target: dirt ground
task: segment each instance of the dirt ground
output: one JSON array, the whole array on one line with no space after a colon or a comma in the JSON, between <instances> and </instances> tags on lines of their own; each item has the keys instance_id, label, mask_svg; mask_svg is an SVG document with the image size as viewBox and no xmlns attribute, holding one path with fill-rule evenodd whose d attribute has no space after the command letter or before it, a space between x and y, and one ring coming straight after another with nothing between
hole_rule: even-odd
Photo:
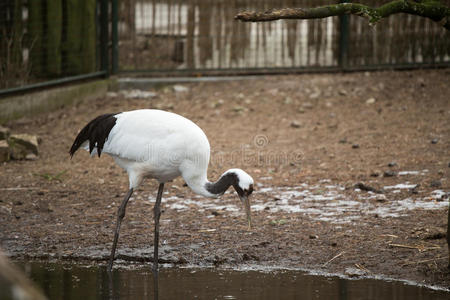
<instances>
[{"instance_id":1,"label":"dirt ground","mask_svg":"<svg viewBox=\"0 0 450 300\"><path fill-rule=\"evenodd\" d=\"M271 76L239 81L185 84L185 92L169 86L154 91L158 96L145 99L128 99L120 93L34 117L22 119L5 124L15 133L37 134L42 139L39 158L34 161L14 161L0 165L0 247L15 258L54 258L105 262L110 250L117 209L128 187L127 175L106 155L91 159L86 151L79 151L71 161L68 152L78 130L98 114L143 108L159 108L182 114L197 123L209 138L212 151L209 178L215 181L227 168L240 167L255 177L256 189L251 201L254 205L252 229L248 231L244 212L235 193L226 193L219 202L197 197L178 179L166 185L161 220L161 261L179 264L229 266L249 264L263 266L298 267L334 273L380 275L450 288L447 245L445 238L450 181L450 69L395 72ZM118 249L120 259L133 261L151 261L153 234L152 209L158 183L148 179L132 197L122 226ZM342 208L329 219L319 212L324 205ZM404 207L395 214L390 211L399 203L420 203L414 210ZM322 201L329 194L329 186L333 186L342 198ZM303 209L283 210L283 202ZM351 201L353 211L339 201ZM367 186L374 188L378 193L364 191ZM216 204L202 207L196 202ZM311 192L305 196L300 193L307 189Z\"/></svg>"}]
</instances>

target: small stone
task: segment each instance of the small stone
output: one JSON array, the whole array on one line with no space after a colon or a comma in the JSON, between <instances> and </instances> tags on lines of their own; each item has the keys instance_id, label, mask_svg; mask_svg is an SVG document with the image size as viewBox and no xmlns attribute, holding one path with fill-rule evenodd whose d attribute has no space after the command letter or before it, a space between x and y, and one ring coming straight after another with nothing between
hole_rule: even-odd
<instances>
[{"instance_id":1,"label":"small stone","mask_svg":"<svg viewBox=\"0 0 450 300\"><path fill-rule=\"evenodd\" d=\"M373 98L370 98L366 100L366 104L374 104L376 101L376 99L372 97Z\"/></svg>"},{"instance_id":2,"label":"small stone","mask_svg":"<svg viewBox=\"0 0 450 300\"><path fill-rule=\"evenodd\" d=\"M345 138L342 139L341 140L340 138L339 143L343 144L347 143L347 139Z\"/></svg>"},{"instance_id":3,"label":"small stone","mask_svg":"<svg viewBox=\"0 0 450 300\"><path fill-rule=\"evenodd\" d=\"M26 154L25 158L26 160L30 160L32 161L37 160L38 156L36 154L32 153L27 153L29 154Z\"/></svg>"},{"instance_id":4,"label":"small stone","mask_svg":"<svg viewBox=\"0 0 450 300\"><path fill-rule=\"evenodd\" d=\"M176 93L181 93L190 91L189 90L189 88L185 86L181 85L175 85L174 84L173 89Z\"/></svg>"},{"instance_id":5,"label":"small stone","mask_svg":"<svg viewBox=\"0 0 450 300\"><path fill-rule=\"evenodd\" d=\"M0 163L6 162L10 160L10 151L8 143L7 144L6 140L0 140Z\"/></svg>"},{"instance_id":6,"label":"small stone","mask_svg":"<svg viewBox=\"0 0 450 300\"><path fill-rule=\"evenodd\" d=\"M292 102L292 98L288 97L287 96L284 100L284 104L291 104Z\"/></svg>"},{"instance_id":7,"label":"small stone","mask_svg":"<svg viewBox=\"0 0 450 300\"><path fill-rule=\"evenodd\" d=\"M9 143L10 148L11 158L16 159L25 159L27 154L33 154L38 155L38 139L36 136L28 134L14 134L10 136Z\"/></svg>"},{"instance_id":8,"label":"small stone","mask_svg":"<svg viewBox=\"0 0 450 300\"><path fill-rule=\"evenodd\" d=\"M107 91L106 96L112 98L116 98L118 95L118 93L114 92L108 92Z\"/></svg>"},{"instance_id":9,"label":"small stone","mask_svg":"<svg viewBox=\"0 0 450 300\"><path fill-rule=\"evenodd\" d=\"M431 144L437 144L439 140L440 139L436 138L431 140Z\"/></svg>"},{"instance_id":10,"label":"small stone","mask_svg":"<svg viewBox=\"0 0 450 300\"><path fill-rule=\"evenodd\" d=\"M320 97L321 93L321 92L322 91L318 90L309 95L309 98L312 99L316 99Z\"/></svg>"},{"instance_id":11,"label":"small stone","mask_svg":"<svg viewBox=\"0 0 450 300\"><path fill-rule=\"evenodd\" d=\"M297 111L300 113L305 113L305 110L303 108L299 108Z\"/></svg>"},{"instance_id":12,"label":"small stone","mask_svg":"<svg viewBox=\"0 0 450 300\"><path fill-rule=\"evenodd\" d=\"M309 238L312 239L317 239L320 238L316 235L309 235Z\"/></svg>"},{"instance_id":13,"label":"small stone","mask_svg":"<svg viewBox=\"0 0 450 300\"><path fill-rule=\"evenodd\" d=\"M245 108L241 106L235 106L232 108L234 112L241 112L245 110Z\"/></svg>"},{"instance_id":14,"label":"small stone","mask_svg":"<svg viewBox=\"0 0 450 300\"><path fill-rule=\"evenodd\" d=\"M357 149L360 148L359 144L353 144L352 147L353 149Z\"/></svg>"},{"instance_id":15,"label":"small stone","mask_svg":"<svg viewBox=\"0 0 450 300\"><path fill-rule=\"evenodd\" d=\"M388 170L384 172L383 175L385 177L392 177L396 175L396 173L394 171Z\"/></svg>"},{"instance_id":16,"label":"small stone","mask_svg":"<svg viewBox=\"0 0 450 300\"><path fill-rule=\"evenodd\" d=\"M296 121L292 121L290 125L291 127L296 128L300 128L301 126L300 122Z\"/></svg>"},{"instance_id":17,"label":"small stone","mask_svg":"<svg viewBox=\"0 0 450 300\"><path fill-rule=\"evenodd\" d=\"M346 96L348 94L346 90L342 89L341 90L340 89L338 93L340 94L338 95Z\"/></svg>"},{"instance_id":18,"label":"small stone","mask_svg":"<svg viewBox=\"0 0 450 300\"><path fill-rule=\"evenodd\" d=\"M388 167L393 167L397 166L397 164L394 160L393 162L390 162L388 163Z\"/></svg>"},{"instance_id":19,"label":"small stone","mask_svg":"<svg viewBox=\"0 0 450 300\"><path fill-rule=\"evenodd\" d=\"M357 277L362 276L366 274L366 272L360 269L351 267L347 267L344 272L344 274L350 277Z\"/></svg>"},{"instance_id":20,"label":"small stone","mask_svg":"<svg viewBox=\"0 0 450 300\"><path fill-rule=\"evenodd\" d=\"M219 216L220 214L220 213L216 211L212 211L211 214L214 216Z\"/></svg>"},{"instance_id":21,"label":"small stone","mask_svg":"<svg viewBox=\"0 0 450 300\"><path fill-rule=\"evenodd\" d=\"M376 177L380 176L380 172L378 171L372 171L370 174L371 177Z\"/></svg>"},{"instance_id":22,"label":"small stone","mask_svg":"<svg viewBox=\"0 0 450 300\"><path fill-rule=\"evenodd\" d=\"M430 187L434 188L438 188L442 187L442 184L440 180L433 180L432 182L431 180Z\"/></svg>"},{"instance_id":23,"label":"small stone","mask_svg":"<svg viewBox=\"0 0 450 300\"><path fill-rule=\"evenodd\" d=\"M313 104L309 102L306 102L302 104L302 107L305 109L311 109L313 108Z\"/></svg>"},{"instance_id":24,"label":"small stone","mask_svg":"<svg viewBox=\"0 0 450 300\"><path fill-rule=\"evenodd\" d=\"M0 140L8 140L8 139L10 135L10 129L2 126L0 126Z\"/></svg>"}]
</instances>

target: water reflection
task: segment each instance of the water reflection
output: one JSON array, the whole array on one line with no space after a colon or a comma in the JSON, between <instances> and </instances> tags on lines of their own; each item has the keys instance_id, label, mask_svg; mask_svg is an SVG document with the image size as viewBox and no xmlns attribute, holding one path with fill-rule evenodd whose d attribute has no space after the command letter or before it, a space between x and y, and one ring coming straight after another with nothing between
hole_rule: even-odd
<instances>
[{"instance_id":1,"label":"water reflection","mask_svg":"<svg viewBox=\"0 0 450 300\"><path fill-rule=\"evenodd\" d=\"M159 275L159 300L170 299L340 299L344 300L363 299L437 299L449 299L450 293L445 291L436 291L423 287L408 285L398 282L390 282L370 279L354 280L348 280L340 278L311 275L296 271L278 271L274 272L240 271L209 269L198 269L162 268ZM34 262L21 264L27 273L42 289L50 299L155 299L155 278L149 266L130 269L116 268L109 276L105 267L84 267L73 265L50 263L39 263Z\"/></svg>"}]
</instances>

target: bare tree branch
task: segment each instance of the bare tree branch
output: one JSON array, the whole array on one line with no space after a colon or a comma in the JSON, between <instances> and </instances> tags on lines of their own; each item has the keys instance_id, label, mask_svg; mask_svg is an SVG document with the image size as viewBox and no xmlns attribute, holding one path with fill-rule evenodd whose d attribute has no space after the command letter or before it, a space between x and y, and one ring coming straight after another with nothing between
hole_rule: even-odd
<instances>
[{"instance_id":1,"label":"bare tree branch","mask_svg":"<svg viewBox=\"0 0 450 300\"><path fill-rule=\"evenodd\" d=\"M374 25L382 19L388 17L393 14L404 13L428 18L439 23L448 30L450 30L450 8L442 4L436 0L396 0L385 4L377 8L370 7L359 3L344 3L329 5L313 8L292 8L274 9L263 12L255 12L249 11L237 13L235 19L245 22L261 22L272 21L282 19L313 19L352 14L369 19L370 24Z\"/></svg>"}]
</instances>

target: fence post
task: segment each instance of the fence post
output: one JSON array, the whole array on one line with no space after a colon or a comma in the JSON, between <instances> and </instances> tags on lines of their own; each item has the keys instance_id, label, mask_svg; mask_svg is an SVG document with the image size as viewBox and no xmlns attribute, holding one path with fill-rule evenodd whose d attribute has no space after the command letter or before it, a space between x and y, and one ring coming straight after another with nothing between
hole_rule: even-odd
<instances>
[{"instance_id":1,"label":"fence post","mask_svg":"<svg viewBox=\"0 0 450 300\"><path fill-rule=\"evenodd\" d=\"M349 32L349 16L347 15L343 15L339 16L340 23L339 28L339 59L338 63L341 70L345 70L347 68L348 64L348 54ZM351 2L352 1L343 0L338 1L341 3Z\"/></svg>"},{"instance_id":2,"label":"fence post","mask_svg":"<svg viewBox=\"0 0 450 300\"><path fill-rule=\"evenodd\" d=\"M111 54L112 58L112 68L111 73L113 74L117 74L118 70L118 0L112 0L111 15L112 13L111 28L112 32L111 34L112 50Z\"/></svg>"},{"instance_id":3,"label":"fence post","mask_svg":"<svg viewBox=\"0 0 450 300\"><path fill-rule=\"evenodd\" d=\"M105 72L105 77L109 77L109 46L108 48L109 39L108 20L109 0L100 0L100 58L101 70Z\"/></svg>"}]
</instances>

